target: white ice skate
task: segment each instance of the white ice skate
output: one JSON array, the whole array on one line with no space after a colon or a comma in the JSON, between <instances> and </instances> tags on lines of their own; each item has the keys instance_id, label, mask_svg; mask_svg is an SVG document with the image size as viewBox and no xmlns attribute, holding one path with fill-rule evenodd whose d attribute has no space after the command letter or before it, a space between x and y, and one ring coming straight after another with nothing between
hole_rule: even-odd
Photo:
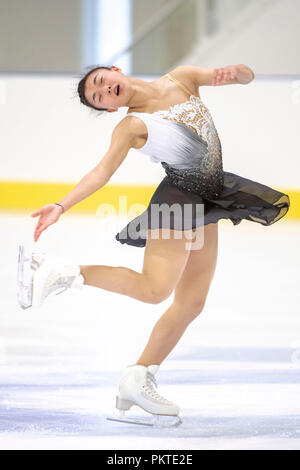
<instances>
[{"instance_id":1,"label":"white ice skate","mask_svg":"<svg viewBox=\"0 0 300 470\"><path fill-rule=\"evenodd\" d=\"M142 365L134 365L128 367L119 384L116 399L116 407L119 411L119 417L115 417L111 416L106 418L109 420L142 425L164 427L171 427L180 425L182 422L179 416L179 408L178 406L159 395L154 386L156 387L155 375L159 369L159 365L152 365L147 367ZM152 420L140 418L133 418L125 416L125 412L135 405L153 415Z\"/></svg>"},{"instance_id":2,"label":"white ice skate","mask_svg":"<svg viewBox=\"0 0 300 470\"><path fill-rule=\"evenodd\" d=\"M60 294L70 287L80 287L84 282L83 276L80 273L80 269L79 265L68 263L60 258L48 254L42 253L32 252L27 256L23 245L19 245L18 268L18 302L22 310L31 307L37 307L41 305L47 296L59 289L63 289L55 295Z\"/></svg>"}]
</instances>

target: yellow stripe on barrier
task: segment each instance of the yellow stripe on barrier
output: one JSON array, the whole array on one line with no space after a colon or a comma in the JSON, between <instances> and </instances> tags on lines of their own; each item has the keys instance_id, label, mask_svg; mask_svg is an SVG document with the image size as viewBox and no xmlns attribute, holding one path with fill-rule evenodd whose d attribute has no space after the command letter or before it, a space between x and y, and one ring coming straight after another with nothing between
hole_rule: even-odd
<instances>
[{"instance_id":1,"label":"yellow stripe on barrier","mask_svg":"<svg viewBox=\"0 0 300 470\"><path fill-rule=\"evenodd\" d=\"M61 183L23 182L14 182L2 181L0 184L0 208L5 209L37 209L49 203L57 202L68 194L75 186L75 184ZM70 211L95 212L100 204L109 204L113 206L117 212L119 206L119 198L123 196L127 197L127 207L136 204L148 204L157 185L119 185L107 184L98 191L71 208Z\"/></svg>"},{"instance_id":2,"label":"yellow stripe on barrier","mask_svg":"<svg viewBox=\"0 0 300 470\"><path fill-rule=\"evenodd\" d=\"M19 181L2 181L0 184L0 209L25 209L36 210L46 204L59 201L74 188L75 184ZM141 204L147 206L155 190L159 183L155 185L120 185L108 184L92 195L71 208L70 211L91 212L95 212L100 204L110 204L118 212L120 208L120 197L126 197L126 208L136 204ZM290 209L285 217L291 219L300 219L300 190L277 188L275 189L289 195L290 199Z\"/></svg>"}]
</instances>

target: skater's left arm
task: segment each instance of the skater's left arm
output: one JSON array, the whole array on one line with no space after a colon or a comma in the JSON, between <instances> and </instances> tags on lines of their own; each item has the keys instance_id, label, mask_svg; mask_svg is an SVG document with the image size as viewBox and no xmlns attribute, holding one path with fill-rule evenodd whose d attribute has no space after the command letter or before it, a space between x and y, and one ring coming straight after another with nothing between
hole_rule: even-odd
<instances>
[{"instance_id":1,"label":"skater's left arm","mask_svg":"<svg viewBox=\"0 0 300 470\"><path fill-rule=\"evenodd\" d=\"M218 68L208 68L193 66L182 66L182 72L186 72L194 83L197 88L201 86L217 86L233 84L247 84L251 82L255 77L253 70L248 66L244 64L240 64L236 65L229 65L224 67Z\"/></svg>"}]
</instances>

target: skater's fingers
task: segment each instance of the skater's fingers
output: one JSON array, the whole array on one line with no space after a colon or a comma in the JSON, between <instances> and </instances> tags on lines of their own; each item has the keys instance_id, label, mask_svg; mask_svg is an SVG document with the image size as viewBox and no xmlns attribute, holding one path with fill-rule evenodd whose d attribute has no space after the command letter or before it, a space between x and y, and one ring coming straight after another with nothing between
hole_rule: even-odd
<instances>
[{"instance_id":1,"label":"skater's fingers","mask_svg":"<svg viewBox=\"0 0 300 470\"><path fill-rule=\"evenodd\" d=\"M45 225L41 225L39 229L37 231L37 237L39 237L44 230L50 225L46 224L43 224Z\"/></svg>"},{"instance_id":2,"label":"skater's fingers","mask_svg":"<svg viewBox=\"0 0 300 470\"><path fill-rule=\"evenodd\" d=\"M223 68L219 68L218 71L218 73L216 83L218 85L220 84L223 78L224 69Z\"/></svg>"},{"instance_id":3,"label":"skater's fingers","mask_svg":"<svg viewBox=\"0 0 300 470\"><path fill-rule=\"evenodd\" d=\"M36 216L40 215L41 211L39 210L31 214L32 217L36 217Z\"/></svg>"},{"instance_id":4,"label":"skater's fingers","mask_svg":"<svg viewBox=\"0 0 300 470\"><path fill-rule=\"evenodd\" d=\"M34 234L34 238L37 242L37 240L44 229L43 230L43 225L39 222L36 227Z\"/></svg>"},{"instance_id":5,"label":"skater's fingers","mask_svg":"<svg viewBox=\"0 0 300 470\"><path fill-rule=\"evenodd\" d=\"M37 233L41 227L42 226L41 222L38 222L38 223L35 229L35 233Z\"/></svg>"},{"instance_id":6,"label":"skater's fingers","mask_svg":"<svg viewBox=\"0 0 300 470\"><path fill-rule=\"evenodd\" d=\"M35 241L37 241L38 240L40 236L43 231L44 230L40 230L36 232L34 236Z\"/></svg>"},{"instance_id":7,"label":"skater's fingers","mask_svg":"<svg viewBox=\"0 0 300 470\"><path fill-rule=\"evenodd\" d=\"M224 77L227 82L230 78L230 73L231 73L229 68L227 68L224 73Z\"/></svg>"}]
</instances>

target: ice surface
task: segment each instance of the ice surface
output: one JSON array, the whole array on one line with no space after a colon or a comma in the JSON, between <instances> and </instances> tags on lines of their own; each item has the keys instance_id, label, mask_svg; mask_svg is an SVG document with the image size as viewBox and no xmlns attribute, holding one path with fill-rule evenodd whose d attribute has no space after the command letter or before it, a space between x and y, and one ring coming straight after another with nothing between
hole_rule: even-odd
<instances>
[{"instance_id":1,"label":"ice surface","mask_svg":"<svg viewBox=\"0 0 300 470\"><path fill-rule=\"evenodd\" d=\"M266 227L244 221L237 227L226 221L219 222L219 257L215 276L204 311L189 327L179 343L160 368L157 378L160 393L180 405L183 424L175 429L155 429L107 421L106 416L116 413L114 407L116 386L124 368L135 361L140 354L156 321L171 303L172 297L159 304L146 304L122 295L85 286L82 291L69 291L51 298L39 309L20 310L16 296L17 258L19 244L55 254L82 264L103 264L128 267L141 271L144 249L119 244L113 237L119 228L95 216L66 214L59 222L47 230L36 245L32 240L36 219L32 219L29 212L0 213L1 232L0 307L0 449L300 449L300 344L299 277L300 255L299 244L300 224L288 220ZM131 408L130 416L142 414L137 408Z\"/></svg>"}]
</instances>

